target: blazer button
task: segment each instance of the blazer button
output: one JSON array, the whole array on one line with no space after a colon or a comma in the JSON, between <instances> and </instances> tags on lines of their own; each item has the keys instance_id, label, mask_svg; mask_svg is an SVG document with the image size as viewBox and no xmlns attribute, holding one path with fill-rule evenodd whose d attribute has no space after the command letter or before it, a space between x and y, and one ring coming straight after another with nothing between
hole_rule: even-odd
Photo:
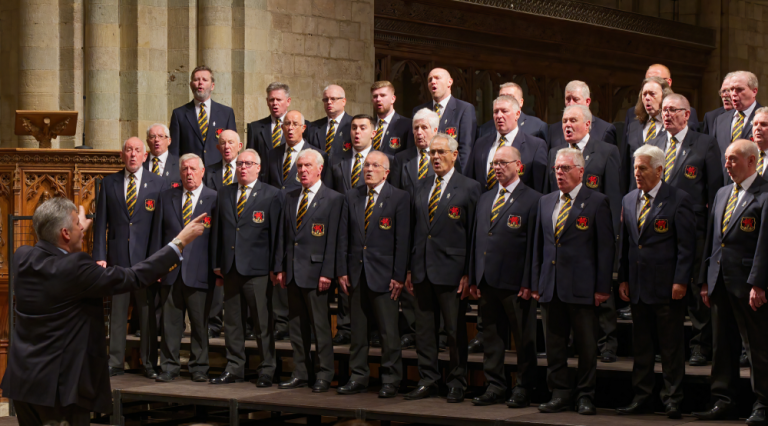
<instances>
[{"instance_id":1,"label":"blazer button","mask_svg":"<svg viewBox=\"0 0 768 426\"><path fill-rule=\"evenodd\" d=\"M293 245L298 246L298 243L297 242Z\"/></svg>"},{"instance_id":2,"label":"blazer button","mask_svg":"<svg viewBox=\"0 0 768 426\"><path fill-rule=\"evenodd\" d=\"M129 226L132 226L132 223L129 223Z\"/></svg>"},{"instance_id":3,"label":"blazer button","mask_svg":"<svg viewBox=\"0 0 768 426\"><path fill-rule=\"evenodd\" d=\"M236 228L236 231L239 231L239 228Z\"/></svg>"},{"instance_id":4,"label":"blazer button","mask_svg":"<svg viewBox=\"0 0 768 426\"><path fill-rule=\"evenodd\" d=\"M367 248L367 246L363 246L365 247L362 249L366 250Z\"/></svg>"},{"instance_id":5,"label":"blazer button","mask_svg":"<svg viewBox=\"0 0 768 426\"><path fill-rule=\"evenodd\" d=\"M428 235L428 239L431 239L431 235Z\"/></svg>"},{"instance_id":6,"label":"blazer button","mask_svg":"<svg viewBox=\"0 0 768 426\"><path fill-rule=\"evenodd\" d=\"M490 236L492 236L492 233L490 232L487 234Z\"/></svg>"},{"instance_id":7,"label":"blazer button","mask_svg":"<svg viewBox=\"0 0 768 426\"><path fill-rule=\"evenodd\" d=\"M360 263L363 263L362 259L361 261L360 259Z\"/></svg>"},{"instance_id":8,"label":"blazer button","mask_svg":"<svg viewBox=\"0 0 768 426\"><path fill-rule=\"evenodd\" d=\"M725 247L725 244L723 243L721 243L721 247Z\"/></svg>"},{"instance_id":9,"label":"blazer button","mask_svg":"<svg viewBox=\"0 0 768 426\"><path fill-rule=\"evenodd\" d=\"M720 261L717 261L717 264L720 264Z\"/></svg>"},{"instance_id":10,"label":"blazer button","mask_svg":"<svg viewBox=\"0 0 768 426\"><path fill-rule=\"evenodd\" d=\"M642 249L642 245L640 245L639 244L638 249Z\"/></svg>"},{"instance_id":11,"label":"blazer button","mask_svg":"<svg viewBox=\"0 0 768 426\"><path fill-rule=\"evenodd\" d=\"M234 250L235 247L233 246L230 248Z\"/></svg>"},{"instance_id":12,"label":"blazer button","mask_svg":"<svg viewBox=\"0 0 768 426\"><path fill-rule=\"evenodd\" d=\"M561 246L561 244L558 243L557 246L559 249Z\"/></svg>"},{"instance_id":13,"label":"blazer button","mask_svg":"<svg viewBox=\"0 0 768 426\"><path fill-rule=\"evenodd\" d=\"M206 149L205 151L204 149L204 153L207 153Z\"/></svg>"},{"instance_id":14,"label":"blazer button","mask_svg":"<svg viewBox=\"0 0 768 426\"><path fill-rule=\"evenodd\" d=\"M282 189L285 189L285 186L282 186Z\"/></svg>"},{"instance_id":15,"label":"blazer button","mask_svg":"<svg viewBox=\"0 0 768 426\"><path fill-rule=\"evenodd\" d=\"M488 253L484 252L484 256Z\"/></svg>"},{"instance_id":16,"label":"blazer button","mask_svg":"<svg viewBox=\"0 0 768 426\"><path fill-rule=\"evenodd\" d=\"M551 263L554 265L557 263L553 260Z\"/></svg>"}]
</instances>

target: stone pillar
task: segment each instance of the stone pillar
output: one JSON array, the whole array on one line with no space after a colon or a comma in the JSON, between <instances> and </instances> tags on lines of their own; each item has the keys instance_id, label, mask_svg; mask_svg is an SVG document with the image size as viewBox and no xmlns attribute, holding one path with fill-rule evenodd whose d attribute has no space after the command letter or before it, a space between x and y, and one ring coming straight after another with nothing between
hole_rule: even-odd
<instances>
[{"instance_id":1,"label":"stone pillar","mask_svg":"<svg viewBox=\"0 0 768 426\"><path fill-rule=\"evenodd\" d=\"M0 124L0 147L17 147L17 138L14 134L14 127L3 123L13 123L18 99L17 95L18 79L18 66L19 62L18 45L14 40L18 40L19 23L18 16L18 0L0 1L0 49L0 55L3 59L3 67L0 67Z\"/></svg>"},{"instance_id":2,"label":"stone pillar","mask_svg":"<svg viewBox=\"0 0 768 426\"><path fill-rule=\"evenodd\" d=\"M197 15L196 0L168 0L167 25L167 71L168 75L167 116L169 118L172 110L190 101L192 97L189 86L190 72L197 64Z\"/></svg>"},{"instance_id":3,"label":"stone pillar","mask_svg":"<svg viewBox=\"0 0 768 426\"><path fill-rule=\"evenodd\" d=\"M118 19L118 0L86 0L86 32L85 49L86 59L85 82L86 87L85 114L85 143L97 149L120 149L121 145L119 124L120 118L120 34Z\"/></svg>"},{"instance_id":4,"label":"stone pillar","mask_svg":"<svg viewBox=\"0 0 768 426\"><path fill-rule=\"evenodd\" d=\"M59 32L60 36L59 47L60 60L59 79L59 110L79 111L77 129L74 136L62 136L57 139L61 148L72 148L77 145L81 145L84 127L83 104L83 22L84 0L64 0L59 2Z\"/></svg>"},{"instance_id":5,"label":"stone pillar","mask_svg":"<svg viewBox=\"0 0 768 426\"><path fill-rule=\"evenodd\" d=\"M206 65L214 71L215 87L212 97L218 102L227 105L232 105L232 64L233 58L232 53L233 13L232 0L199 0L198 61L198 65Z\"/></svg>"}]
</instances>

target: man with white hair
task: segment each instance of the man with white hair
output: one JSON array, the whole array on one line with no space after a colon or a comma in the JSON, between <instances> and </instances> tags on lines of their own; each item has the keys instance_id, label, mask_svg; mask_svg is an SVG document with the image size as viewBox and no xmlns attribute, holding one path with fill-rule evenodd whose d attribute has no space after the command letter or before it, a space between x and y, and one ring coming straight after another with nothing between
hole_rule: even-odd
<instances>
[{"instance_id":1,"label":"man with white hair","mask_svg":"<svg viewBox=\"0 0 768 426\"><path fill-rule=\"evenodd\" d=\"M414 141L414 145L396 155L397 162L401 167L399 175L399 182L394 182L396 186L408 192L412 196L417 185L422 181L430 179L434 174L431 164L429 153L429 144L434 136L438 132L439 124L439 118L435 112L425 108L416 113L413 118L412 132Z\"/></svg>"},{"instance_id":2,"label":"man with white hair","mask_svg":"<svg viewBox=\"0 0 768 426\"><path fill-rule=\"evenodd\" d=\"M726 86L730 93L733 109L716 117L714 124L714 135L717 140L721 152L725 152L730 144L737 139L750 139L752 135L752 122L754 118L755 111L762 106L756 99L758 91L758 79L754 73L747 71L737 71L731 73ZM731 183L729 177L724 172L725 184ZM725 159L721 157L721 163L725 168Z\"/></svg>"},{"instance_id":3,"label":"man with white hair","mask_svg":"<svg viewBox=\"0 0 768 426\"><path fill-rule=\"evenodd\" d=\"M352 116L345 112L345 108L347 100L343 87L335 84L330 84L322 91L322 100L323 106L326 116L311 123L306 132L306 138L309 143L323 152L330 157L334 152L342 150L344 145L351 141L350 127Z\"/></svg>"},{"instance_id":4,"label":"man with white hair","mask_svg":"<svg viewBox=\"0 0 768 426\"><path fill-rule=\"evenodd\" d=\"M768 107L761 107L755 111L755 117L753 121L752 140L757 144L759 152L758 154L757 171L761 176L766 177L766 169L768 169L768 158L766 158L768 153Z\"/></svg>"},{"instance_id":5,"label":"man with white hair","mask_svg":"<svg viewBox=\"0 0 768 426\"><path fill-rule=\"evenodd\" d=\"M728 81L731 75L729 72L723 80L721 87L718 92L719 97L722 103L722 106L706 113L701 124L699 132L713 136L714 130L714 122L717 117L722 114L733 109L733 105L731 102L730 91L727 85Z\"/></svg>"},{"instance_id":6,"label":"man with white hair","mask_svg":"<svg viewBox=\"0 0 768 426\"><path fill-rule=\"evenodd\" d=\"M568 83L565 88L565 107L576 105L590 106L591 102L589 86L582 81L574 80ZM597 116L593 116L591 122L591 127L589 133L591 139L605 142L617 146L616 129L614 125L603 120ZM562 121L549 125L549 136L548 145L550 149L557 148L567 147L562 126Z\"/></svg>"},{"instance_id":7,"label":"man with white hair","mask_svg":"<svg viewBox=\"0 0 768 426\"><path fill-rule=\"evenodd\" d=\"M500 85L498 96L510 96L516 99L520 105L521 113L517 123L522 132L540 139L544 140L549 144L549 136L548 127L546 123L537 117L525 114L522 110L524 103L524 98L521 86L513 82L508 82ZM476 140L486 135L495 133L496 130L493 118L478 128Z\"/></svg>"},{"instance_id":8,"label":"man with white hair","mask_svg":"<svg viewBox=\"0 0 768 426\"><path fill-rule=\"evenodd\" d=\"M143 164L144 169L164 178L169 186L180 185L178 156L170 153L169 148L171 142L169 129L163 124L157 123L150 126L147 130L147 137L146 142L150 152L148 158Z\"/></svg>"},{"instance_id":9,"label":"man with white hair","mask_svg":"<svg viewBox=\"0 0 768 426\"><path fill-rule=\"evenodd\" d=\"M665 182L665 154L660 148L645 144L635 152L634 170L637 188L623 198L620 239L619 293L622 300L629 302L632 310L634 360L632 383L635 395L631 405L617 409L618 414L640 414L652 411L655 378L654 341L658 342L663 370L664 389L660 392L666 415L674 419L681 418L680 404L683 398L682 383L685 372L684 318L686 310L685 295L693 274L696 242L696 227L693 210L694 201L688 193Z\"/></svg>"},{"instance_id":10,"label":"man with white hair","mask_svg":"<svg viewBox=\"0 0 768 426\"><path fill-rule=\"evenodd\" d=\"M103 180L96 204L96 214L94 226L93 257L103 267L111 266L132 267L147 258L152 223L160 193L168 187L165 179L144 169L142 165L147 156L143 142L137 136L124 141L121 157L125 166L123 170L107 176ZM154 300L159 288L155 285L134 292L137 308L134 313L139 319L141 333L140 354L146 377L154 379L157 375L155 368L157 361L157 327ZM110 317L110 329L109 372L111 376L123 374L126 342L126 326L130 297L128 293L113 296Z\"/></svg>"}]
</instances>

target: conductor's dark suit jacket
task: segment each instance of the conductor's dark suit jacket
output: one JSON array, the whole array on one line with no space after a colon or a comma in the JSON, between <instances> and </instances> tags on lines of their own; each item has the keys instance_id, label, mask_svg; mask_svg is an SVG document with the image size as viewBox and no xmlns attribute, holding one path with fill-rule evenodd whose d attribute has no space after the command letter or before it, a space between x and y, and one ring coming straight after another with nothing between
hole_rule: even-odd
<instances>
[{"instance_id":1,"label":"conductor's dark suit jacket","mask_svg":"<svg viewBox=\"0 0 768 426\"><path fill-rule=\"evenodd\" d=\"M665 304L672 300L672 284L688 285L692 280L696 246L696 233L692 197L682 190L662 182L642 228L638 233L638 206L638 201L641 191L637 188L624 197L622 205L623 209L620 246L619 282L629 282L630 303Z\"/></svg>"},{"instance_id":2,"label":"conductor's dark suit jacket","mask_svg":"<svg viewBox=\"0 0 768 426\"><path fill-rule=\"evenodd\" d=\"M720 115L727 112L723 106L706 113L703 120L700 124L700 128L699 132L705 134L712 136L714 135L714 123L716 118Z\"/></svg>"},{"instance_id":3,"label":"conductor's dark suit jacket","mask_svg":"<svg viewBox=\"0 0 768 426\"><path fill-rule=\"evenodd\" d=\"M603 120L594 115L589 133L591 141L592 140L602 141L617 146L616 129L614 125ZM567 147L569 145L565 140L561 122L557 122L550 125L549 130L549 138L548 145L550 149Z\"/></svg>"},{"instance_id":4,"label":"conductor's dark suit jacket","mask_svg":"<svg viewBox=\"0 0 768 426\"><path fill-rule=\"evenodd\" d=\"M699 283L708 283L708 293L711 295L717 283L718 274L722 274L723 281L728 292L740 298L748 298L753 285L765 290L768 285L768 261L766 250L768 228L761 225L768 223L768 183L759 174L737 205L725 233L722 233L722 221L727 202L733 191L733 184L725 186L718 191L710 215Z\"/></svg>"},{"instance_id":5,"label":"conductor's dark suit jacket","mask_svg":"<svg viewBox=\"0 0 768 426\"><path fill-rule=\"evenodd\" d=\"M464 174L468 164L470 155L473 149L476 133L477 121L475 109L473 105L467 102L459 100L455 96L451 96L440 118L438 132L449 134L457 140L458 144L459 157L455 166L457 170ZM421 109L425 108L434 111L434 105L432 100L413 109L412 116Z\"/></svg>"},{"instance_id":6,"label":"conductor's dark suit jacket","mask_svg":"<svg viewBox=\"0 0 768 426\"><path fill-rule=\"evenodd\" d=\"M734 109L723 113L715 118L714 127L714 135L717 141L720 151L723 155L721 157L721 163L724 169L725 159L724 155L731 142L732 135L731 130L731 126L734 116L738 111ZM739 138L752 140L752 123L756 111L763 106L756 101L756 105L749 117L745 117L744 127ZM724 172L725 183L731 183L730 177Z\"/></svg>"},{"instance_id":7,"label":"conductor's dark suit jacket","mask_svg":"<svg viewBox=\"0 0 768 426\"><path fill-rule=\"evenodd\" d=\"M538 209L538 202L542 195L520 182L510 195L493 223L490 222L492 208L498 195L498 190L484 192L478 201L475 219L474 236L470 258L470 285L479 285L485 277L485 283L495 288L516 292L521 288L530 288L531 268L534 238Z\"/></svg>"},{"instance_id":8,"label":"conductor's dark suit jacket","mask_svg":"<svg viewBox=\"0 0 768 426\"><path fill-rule=\"evenodd\" d=\"M406 278L409 247L410 217L410 197L407 192L400 190L385 182L377 198L366 232L365 225L365 214L368 198L368 186L357 187L346 194L346 209L342 211L339 229L337 264L337 276L348 275L352 287L357 289L364 269L368 287L375 292L388 292L391 279L403 283Z\"/></svg>"},{"instance_id":9,"label":"conductor's dark suit jacket","mask_svg":"<svg viewBox=\"0 0 768 426\"><path fill-rule=\"evenodd\" d=\"M142 261L150 254L148 250L151 228L160 193L168 187L165 179L146 171L142 172L141 182L137 182L138 192L137 200L134 210L133 215L129 217L124 192L124 186L125 168L104 178L98 197L95 216L93 224L93 258L98 261L107 261L108 265L116 265L127 267L135 265Z\"/></svg>"},{"instance_id":10,"label":"conductor's dark suit jacket","mask_svg":"<svg viewBox=\"0 0 768 426\"><path fill-rule=\"evenodd\" d=\"M277 243L277 238L284 199L283 192L258 180L256 180L240 217L237 216L237 204L239 192L239 185L235 184L222 187L218 192L218 215L214 222L216 226L213 231L212 242L216 244L216 254L213 259L213 269L221 269L222 275L227 275L234 267L241 276L265 276L272 270Z\"/></svg>"},{"instance_id":11,"label":"conductor's dark suit jacket","mask_svg":"<svg viewBox=\"0 0 768 426\"><path fill-rule=\"evenodd\" d=\"M269 151L268 158L267 156L265 165L262 159L262 170L259 178L270 185L287 193L301 188L301 184L297 177L297 173L296 160L293 164L285 181L283 179L283 174L282 170L285 153L288 148L288 144L283 144ZM321 153L324 160L324 165L321 174L321 178L325 177L329 173L328 169L331 167L328 160L328 156L323 151L305 142L303 149L313 149ZM296 157L299 153L293 153Z\"/></svg>"},{"instance_id":12,"label":"conductor's dark suit jacket","mask_svg":"<svg viewBox=\"0 0 768 426\"><path fill-rule=\"evenodd\" d=\"M325 154L325 141L327 132L328 116L311 123L305 131L304 138L308 143L316 148ZM340 122L336 126L336 131L330 153L331 155L338 151L342 150L344 145L351 144L351 127L352 115L345 113Z\"/></svg>"},{"instance_id":13,"label":"conductor's dark suit jacket","mask_svg":"<svg viewBox=\"0 0 768 426\"><path fill-rule=\"evenodd\" d=\"M518 131L511 145L520 151L522 164L519 173L520 179L528 186L539 192L543 192L546 183L547 153L546 141ZM480 183L483 191L487 191L487 166L493 159L489 157L491 148L496 140L497 133L484 136L477 141L464 174Z\"/></svg>"},{"instance_id":14,"label":"conductor's dark suit jacket","mask_svg":"<svg viewBox=\"0 0 768 426\"><path fill-rule=\"evenodd\" d=\"M173 268L162 281L162 285L173 285L177 279L180 269L183 282L186 286L199 289L208 289L213 270L212 266L215 255L216 245L210 240L211 230L214 225L213 220L217 215L217 192L201 184L202 190L194 207L192 215L192 220L206 212L208 217L204 219L205 228L203 234L184 248L183 255L184 259L179 268ZM183 187L169 189L161 193L152 226L152 237L150 243L150 253L153 253L171 241L184 227L182 213L183 195L184 191Z\"/></svg>"},{"instance_id":15,"label":"conductor's dark suit jacket","mask_svg":"<svg viewBox=\"0 0 768 426\"><path fill-rule=\"evenodd\" d=\"M397 154L395 158L398 166L398 173L390 182L399 188L408 192L413 197L415 188L420 182L418 179L418 172L420 157L418 149L415 144L408 149ZM421 180L433 182L434 177L434 172L431 161L427 158L427 175Z\"/></svg>"},{"instance_id":16,"label":"conductor's dark suit jacket","mask_svg":"<svg viewBox=\"0 0 768 426\"><path fill-rule=\"evenodd\" d=\"M198 118L196 114L194 100L172 111L170 128L171 142L169 152L178 157L188 153L193 153L201 157L206 166L221 161L222 157L217 147L218 141L217 130L237 130L234 112L232 108L211 100L211 110L207 111L208 119L208 132L204 141L198 123Z\"/></svg>"},{"instance_id":17,"label":"conductor's dark suit jacket","mask_svg":"<svg viewBox=\"0 0 768 426\"><path fill-rule=\"evenodd\" d=\"M322 184L311 202L299 228L296 228L297 208L303 196L303 188L287 193L278 236L278 247L276 251L274 273L286 272L286 283L296 282L298 288L317 289L321 277L332 279L336 277L337 236L341 214L346 208L345 197Z\"/></svg>"},{"instance_id":18,"label":"conductor's dark suit jacket","mask_svg":"<svg viewBox=\"0 0 768 426\"><path fill-rule=\"evenodd\" d=\"M351 172L355 159L354 157L356 154L353 148L340 153L337 157L336 163L332 165L332 169L325 174L323 183L335 191L343 195L351 189ZM386 154L390 164L390 170L397 170L398 166L394 157L390 154ZM361 170L361 174L356 187L365 186L364 177L365 170ZM395 184L395 179L398 175L394 173L390 173L386 180L391 184ZM361 165L364 164L365 158L363 158ZM369 153L374 151L372 148Z\"/></svg>"},{"instance_id":19,"label":"conductor's dark suit jacket","mask_svg":"<svg viewBox=\"0 0 768 426\"><path fill-rule=\"evenodd\" d=\"M166 163L161 177L164 178L167 184L166 187L173 187L175 182L176 186L181 185L179 158L169 152L166 158ZM151 173L152 164L149 158L151 156L147 156L147 160L142 164L145 170Z\"/></svg>"},{"instance_id":20,"label":"conductor's dark suit jacket","mask_svg":"<svg viewBox=\"0 0 768 426\"><path fill-rule=\"evenodd\" d=\"M152 256L130 268L115 266L101 268L87 253L64 253L54 244L40 240L35 246L21 246L15 253L14 266L15 272L16 322L9 351L8 366L1 385L4 397L46 407L76 405L91 411L103 413L111 412L112 406L104 327L103 297L135 291L152 284L180 261L173 247L164 247Z\"/></svg>"},{"instance_id":21,"label":"conductor's dark suit jacket","mask_svg":"<svg viewBox=\"0 0 768 426\"><path fill-rule=\"evenodd\" d=\"M412 201L412 246L410 266L412 282L418 284L427 280L436 285L458 286L462 277L469 274L469 262L476 205L482 191L479 183L460 174L455 170L449 182L442 185L442 196L439 202L432 224L429 220L429 200L434 179L421 182Z\"/></svg>"},{"instance_id":22,"label":"conductor's dark suit jacket","mask_svg":"<svg viewBox=\"0 0 768 426\"><path fill-rule=\"evenodd\" d=\"M594 292L610 293L615 253L615 233L613 229L608 196L582 186L574 200L558 243L556 245L552 216L560 196L560 191L545 195L540 199L535 238L532 271L532 291L538 291L541 303L551 302L557 287L557 296L563 303L594 305Z\"/></svg>"},{"instance_id":23,"label":"conductor's dark suit jacket","mask_svg":"<svg viewBox=\"0 0 768 426\"><path fill-rule=\"evenodd\" d=\"M521 112L517 122L519 127L522 132L537 138L544 140L549 144L549 130L546 123L535 116L531 116ZM496 129L493 118L478 128L476 140L489 134L496 134Z\"/></svg>"}]
</instances>

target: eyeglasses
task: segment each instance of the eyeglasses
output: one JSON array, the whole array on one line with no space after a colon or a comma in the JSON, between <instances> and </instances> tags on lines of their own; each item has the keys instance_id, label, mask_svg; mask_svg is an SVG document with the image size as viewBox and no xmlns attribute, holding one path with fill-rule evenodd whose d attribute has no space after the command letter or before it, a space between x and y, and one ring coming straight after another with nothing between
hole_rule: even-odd
<instances>
[{"instance_id":1,"label":"eyeglasses","mask_svg":"<svg viewBox=\"0 0 768 426\"><path fill-rule=\"evenodd\" d=\"M578 167L579 166L571 165L560 165L558 166L553 166L552 168L555 172L562 171L563 173L567 173L574 169Z\"/></svg>"},{"instance_id":2,"label":"eyeglasses","mask_svg":"<svg viewBox=\"0 0 768 426\"><path fill-rule=\"evenodd\" d=\"M673 115L680 111L686 111L688 110L684 108L680 108L668 107L662 109L662 114L666 114Z\"/></svg>"},{"instance_id":3,"label":"eyeglasses","mask_svg":"<svg viewBox=\"0 0 768 426\"><path fill-rule=\"evenodd\" d=\"M339 100L344 99L343 97L325 97L321 99L323 103L328 103L329 101L332 103L334 103Z\"/></svg>"},{"instance_id":4,"label":"eyeglasses","mask_svg":"<svg viewBox=\"0 0 768 426\"><path fill-rule=\"evenodd\" d=\"M490 163L492 167L505 167L509 164L518 162L519 160L508 161L504 161L496 160L498 161L493 161Z\"/></svg>"},{"instance_id":5,"label":"eyeglasses","mask_svg":"<svg viewBox=\"0 0 768 426\"><path fill-rule=\"evenodd\" d=\"M282 127L287 128L298 128L304 125L303 123L293 122L294 123L288 122L284 122L282 125Z\"/></svg>"},{"instance_id":6,"label":"eyeglasses","mask_svg":"<svg viewBox=\"0 0 768 426\"><path fill-rule=\"evenodd\" d=\"M167 139L170 137L163 135L152 135L148 137L148 140L153 141L151 140L163 139Z\"/></svg>"},{"instance_id":7,"label":"eyeglasses","mask_svg":"<svg viewBox=\"0 0 768 426\"><path fill-rule=\"evenodd\" d=\"M246 169L255 166L253 165L258 165L260 164L256 162L238 161L235 163L237 168L242 168Z\"/></svg>"}]
</instances>

